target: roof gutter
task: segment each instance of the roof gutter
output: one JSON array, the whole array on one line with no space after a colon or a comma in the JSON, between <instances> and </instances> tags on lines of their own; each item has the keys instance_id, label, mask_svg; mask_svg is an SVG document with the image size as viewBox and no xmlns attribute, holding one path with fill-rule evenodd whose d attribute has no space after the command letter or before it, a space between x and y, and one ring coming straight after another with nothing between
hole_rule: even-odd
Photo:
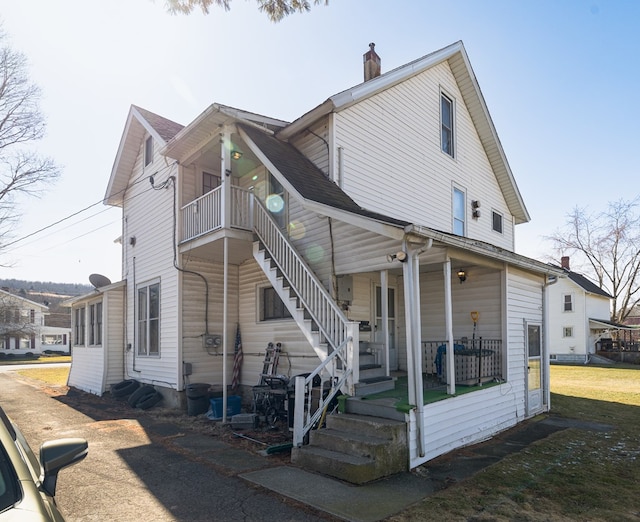
<instances>
[{"instance_id":1,"label":"roof gutter","mask_svg":"<svg viewBox=\"0 0 640 522\"><path fill-rule=\"evenodd\" d=\"M480 241L463 237L450 235L425 227L411 224L405 227L405 233L428 238L446 245L463 249L487 257L491 257L526 270L532 271L558 277L567 277L563 270L553 266Z\"/></svg>"}]
</instances>

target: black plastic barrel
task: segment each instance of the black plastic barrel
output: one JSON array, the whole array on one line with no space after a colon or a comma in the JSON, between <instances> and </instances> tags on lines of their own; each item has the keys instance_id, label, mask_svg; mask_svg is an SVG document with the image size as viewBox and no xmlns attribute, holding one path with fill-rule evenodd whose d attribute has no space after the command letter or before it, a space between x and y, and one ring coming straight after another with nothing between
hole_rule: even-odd
<instances>
[{"instance_id":1,"label":"black plastic barrel","mask_svg":"<svg viewBox=\"0 0 640 522\"><path fill-rule=\"evenodd\" d=\"M207 383L193 383L186 386L187 403L187 411L189 416L194 416L206 413L210 407L209 390L210 385Z\"/></svg>"}]
</instances>

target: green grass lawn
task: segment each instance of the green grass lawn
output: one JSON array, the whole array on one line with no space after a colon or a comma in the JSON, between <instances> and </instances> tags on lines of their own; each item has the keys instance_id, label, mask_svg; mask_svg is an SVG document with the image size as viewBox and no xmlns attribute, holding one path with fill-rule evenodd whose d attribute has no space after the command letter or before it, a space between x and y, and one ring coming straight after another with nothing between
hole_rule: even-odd
<instances>
[{"instance_id":1,"label":"green grass lawn","mask_svg":"<svg viewBox=\"0 0 640 522\"><path fill-rule=\"evenodd\" d=\"M640 407L640 368L627 367L551 366L552 413L588 422L604 423L614 427L610 432L572 428L557 432L502 460L465 481L438 493L389 520L398 521L412 520L509 521L625 521L640 520Z\"/></svg>"},{"instance_id":2,"label":"green grass lawn","mask_svg":"<svg viewBox=\"0 0 640 522\"><path fill-rule=\"evenodd\" d=\"M65 362L71 362L71 356L67 355L43 355L38 358L0 358L0 365L11 365L34 364L58 363Z\"/></svg>"}]
</instances>

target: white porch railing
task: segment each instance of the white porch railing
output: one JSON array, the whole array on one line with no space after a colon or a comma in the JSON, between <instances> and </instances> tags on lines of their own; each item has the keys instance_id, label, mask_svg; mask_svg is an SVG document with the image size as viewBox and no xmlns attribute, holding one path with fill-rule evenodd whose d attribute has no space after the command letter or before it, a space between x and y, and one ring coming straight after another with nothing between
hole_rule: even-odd
<instances>
[{"instance_id":1,"label":"white porch railing","mask_svg":"<svg viewBox=\"0 0 640 522\"><path fill-rule=\"evenodd\" d=\"M187 241L222 228L223 224L222 213L222 201L223 187L220 186L189 203L181 208L182 228L181 241ZM230 202L230 227L251 230L252 226L251 214L252 194L249 190L238 187L232 186Z\"/></svg>"}]
</instances>

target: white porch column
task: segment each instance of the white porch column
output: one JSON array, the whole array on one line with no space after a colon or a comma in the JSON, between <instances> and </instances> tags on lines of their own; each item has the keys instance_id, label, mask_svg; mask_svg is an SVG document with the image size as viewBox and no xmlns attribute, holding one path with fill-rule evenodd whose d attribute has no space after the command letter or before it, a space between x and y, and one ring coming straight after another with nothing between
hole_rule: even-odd
<instances>
[{"instance_id":1,"label":"white porch column","mask_svg":"<svg viewBox=\"0 0 640 522\"><path fill-rule=\"evenodd\" d=\"M222 373L223 394L222 401L222 422L227 423L227 400L228 396L227 385L227 355L229 351L228 318L228 280L229 276L228 259L228 238L225 233L223 241L223 318L222 332L223 348ZM221 203L221 223L223 228L230 228L231 220L231 210L230 206L231 198L231 160L230 156L231 140L231 133L229 127L224 127L221 136L221 175L222 191L220 203Z\"/></svg>"},{"instance_id":2,"label":"white porch column","mask_svg":"<svg viewBox=\"0 0 640 522\"><path fill-rule=\"evenodd\" d=\"M455 394L455 367L454 344L452 317L452 299L451 276L451 262L448 258L443 265L444 277L445 305L445 323L447 346L446 354L447 370L446 380L447 384L447 393L451 395Z\"/></svg>"},{"instance_id":3,"label":"white porch column","mask_svg":"<svg viewBox=\"0 0 640 522\"><path fill-rule=\"evenodd\" d=\"M220 202L221 208L221 222L222 228L229 228L231 224L231 169L232 169L230 153L231 147L231 129L225 126L221 134L221 180L222 190Z\"/></svg>"},{"instance_id":4,"label":"white porch column","mask_svg":"<svg viewBox=\"0 0 640 522\"><path fill-rule=\"evenodd\" d=\"M407 341L407 363L409 403L415 405L416 425L417 429L416 438L420 456L424 456L425 452L424 407L422 369L421 338L420 295L419 272L419 261L418 257L422 249L411 248L405 240L402 247L407 254L407 258L403 265L404 288L405 294L405 314Z\"/></svg>"}]
</instances>

